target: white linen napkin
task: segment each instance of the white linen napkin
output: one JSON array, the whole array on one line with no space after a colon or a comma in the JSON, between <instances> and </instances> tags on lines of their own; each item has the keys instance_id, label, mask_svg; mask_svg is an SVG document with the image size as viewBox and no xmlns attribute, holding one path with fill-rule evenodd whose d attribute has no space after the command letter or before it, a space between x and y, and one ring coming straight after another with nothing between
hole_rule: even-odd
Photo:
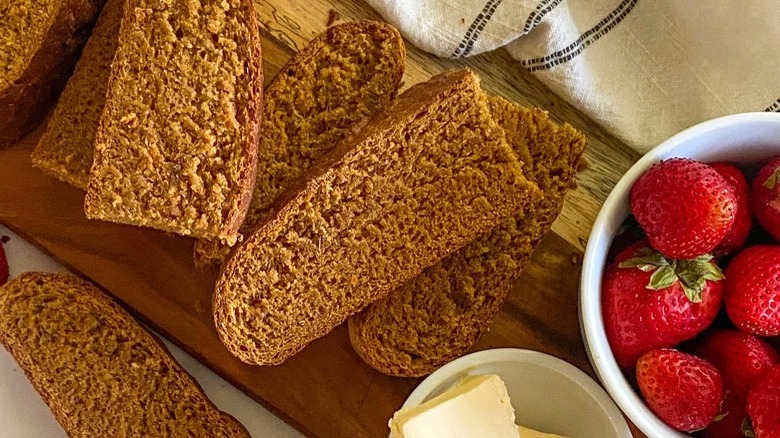
<instances>
[{"instance_id":1,"label":"white linen napkin","mask_svg":"<svg viewBox=\"0 0 780 438\"><path fill-rule=\"evenodd\" d=\"M725 0L703 1L673 0L367 0L375 9L399 29L412 44L440 57L455 58L474 55L504 46L517 61L517 68L529 69L551 89L636 150L644 152L680 130L707 119L734 113L754 111L780 111L780 0Z\"/></svg>"}]
</instances>

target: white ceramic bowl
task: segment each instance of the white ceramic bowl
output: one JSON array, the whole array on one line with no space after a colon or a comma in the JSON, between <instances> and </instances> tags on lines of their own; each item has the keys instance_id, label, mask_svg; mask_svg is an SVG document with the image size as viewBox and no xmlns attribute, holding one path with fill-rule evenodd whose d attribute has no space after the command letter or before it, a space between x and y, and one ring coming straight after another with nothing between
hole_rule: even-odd
<instances>
[{"instance_id":1,"label":"white ceramic bowl","mask_svg":"<svg viewBox=\"0 0 780 438\"><path fill-rule=\"evenodd\" d=\"M579 308L581 332L592 364L604 386L626 415L649 437L682 437L686 436L668 427L650 411L641 398L630 386L618 367L607 341L602 317L601 298L601 281L606 259L612 240L629 213L629 193L634 181L652 165L663 159L675 157L690 157L704 162L727 161L751 167L763 164L771 157L780 154L780 113L765 112L740 114L719 118L696 125L670 138L646 154L621 178L604 203L592 229L583 261Z\"/></svg>"},{"instance_id":2,"label":"white ceramic bowl","mask_svg":"<svg viewBox=\"0 0 780 438\"><path fill-rule=\"evenodd\" d=\"M580 438L631 438L631 432L619 410L606 393L594 380L574 366L555 357L542 353L523 349L505 348L481 351L464 356L442 367L427 378L414 390L404 404L403 408L416 406L446 391L461 377L478 374L496 374L505 382L513 406L515 410L518 424L551 433Z\"/></svg>"}]
</instances>

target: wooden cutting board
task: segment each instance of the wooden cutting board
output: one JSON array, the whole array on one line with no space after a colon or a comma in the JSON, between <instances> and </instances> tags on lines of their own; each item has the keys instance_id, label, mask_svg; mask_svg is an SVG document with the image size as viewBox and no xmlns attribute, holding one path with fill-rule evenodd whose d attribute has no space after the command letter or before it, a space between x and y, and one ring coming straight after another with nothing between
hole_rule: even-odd
<instances>
[{"instance_id":1,"label":"wooden cutting board","mask_svg":"<svg viewBox=\"0 0 780 438\"><path fill-rule=\"evenodd\" d=\"M150 230L86 220L82 211L83 193L32 168L29 156L43 129L39 129L8 149L0 150L0 221L78 273L90 278L118 299L137 316L307 435L323 437L386 437L388 419L420 380L386 377L367 366L352 352L345 327L340 327L276 368L248 366L233 358L218 340L211 317L211 297L216 272L198 272L191 263L192 240ZM553 94L501 50L460 61L436 59L407 44L408 52L405 88L445 69L470 67L480 75L485 89L523 104L546 108L557 121L568 121L588 135L589 147L586 156L591 166L578 177L579 188L570 194L563 212L541 244L488 335L481 340L474 350L498 347L521 347L547 352L568 361L593 375L579 333L577 315L578 280L583 248L599 207L619 178L639 156ZM358 0L317 0L311 1L255 0L261 21L265 77L271 80L293 53L326 27L329 20L381 19L372 9Z\"/></svg>"}]
</instances>

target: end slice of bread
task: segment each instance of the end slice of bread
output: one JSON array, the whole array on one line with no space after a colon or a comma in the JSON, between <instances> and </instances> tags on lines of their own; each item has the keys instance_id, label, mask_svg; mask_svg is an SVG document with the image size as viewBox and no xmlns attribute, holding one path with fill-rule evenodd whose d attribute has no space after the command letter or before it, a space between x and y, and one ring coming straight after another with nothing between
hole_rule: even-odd
<instances>
[{"instance_id":1,"label":"end slice of bread","mask_svg":"<svg viewBox=\"0 0 780 438\"><path fill-rule=\"evenodd\" d=\"M249 206L256 167L257 130L262 111L262 71L259 34L253 3L249 0L204 0L193 2L170 0L130 0L124 9L117 49L112 65L105 106L96 135L93 162L85 203L86 215L91 218L150 227L189 236L234 241Z\"/></svg>"},{"instance_id":2,"label":"end slice of bread","mask_svg":"<svg viewBox=\"0 0 780 438\"><path fill-rule=\"evenodd\" d=\"M487 99L475 74L465 70L441 74L422 84L415 85L385 107L360 132L315 163L309 174L280 198L277 210L227 259L217 283L214 300L215 321L219 335L230 352L250 364L279 364L354 314L419 274L422 270L490 229L525 205L540 197L539 189L522 176L521 165L489 112Z\"/></svg>"},{"instance_id":3,"label":"end slice of bread","mask_svg":"<svg viewBox=\"0 0 780 438\"><path fill-rule=\"evenodd\" d=\"M83 50L75 69L59 99L53 114L48 122L46 131L39 141L32 155L33 164L55 177L86 191L89 179L89 172L92 164L95 135L105 103L111 64L117 47L119 31L125 0L108 0L101 13L92 33Z\"/></svg>"},{"instance_id":4,"label":"end slice of bread","mask_svg":"<svg viewBox=\"0 0 780 438\"><path fill-rule=\"evenodd\" d=\"M82 47L105 0L11 0L0 3L0 148L17 140L30 131L44 118L48 109L54 102L64 86Z\"/></svg>"},{"instance_id":5,"label":"end slice of bread","mask_svg":"<svg viewBox=\"0 0 780 438\"><path fill-rule=\"evenodd\" d=\"M520 156L531 156L524 164L525 175L542 189L544 195L531 212L520 212L503 222L490 233L466 246L394 291L386 298L373 304L349 319L349 334L354 349L365 362L385 374L410 377L423 376L465 353L489 327L509 293L516 284L535 247L560 213L567 190L571 188L586 144L585 137L569 125L558 125L552 122L543 110L522 108L499 97L490 97L491 112L506 133L509 143Z\"/></svg>"},{"instance_id":6,"label":"end slice of bread","mask_svg":"<svg viewBox=\"0 0 780 438\"><path fill-rule=\"evenodd\" d=\"M313 162L345 139L382 106L395 96L404 72L405 50L402 38L396 29L385 23L369 21L358 21L333 26L318 36L292 58L265 90L264 95L265 106L258 149L258 166L252 202L240 233L246 235L268 211L275 197L311 166ZM227 257L231 247L218 240L201 240L196 243L194 254L195 265L201 268L220 265Z\"/></svg>"},{"instance_id":7,"label":"end slice of bread","mask_svg":"<svg viewBox=\"0 0 780 438\"><path fill-rule=\"evenodd\" d=\"M42 273L30 272L17 277L0 288L0 342L13 356L70 437L154 436L249 437L248 433L240 423L229 415L220 411L210 402L197 383L174 359L160 341L152 335L106 295L89 282L65 273Z\"/></svg>"}]
</instances>

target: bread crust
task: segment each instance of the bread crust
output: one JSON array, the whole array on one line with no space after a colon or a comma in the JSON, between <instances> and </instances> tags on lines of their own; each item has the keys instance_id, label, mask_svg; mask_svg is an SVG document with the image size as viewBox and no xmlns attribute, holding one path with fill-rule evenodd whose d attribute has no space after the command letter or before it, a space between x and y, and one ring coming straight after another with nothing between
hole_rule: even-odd
<instances>
[{"instance_id":1,"label":"bread crust","mask_svg":"<svg viewBox=\"0 0 780 438\"><path fill-rule=\"evenodd\" d=\"M61 92L85 42L104 0L63 0L55 18L23 73L10 85L0 90L0 148L11 144L33 129L42 121L51 105L55 102L57 95Z\"/></svg>"},{"instance_id":2,"label":"bread crust","mask_svg":"<svg viewBox=\"0 0 780 438\"><path fill-rule=\"evenodd\" d=\"M259 26L253 0L241 0L240 6L248 18L252 48L250 52L250 63L253 67L254 79L253 77L249 107L249 112L251 128L250 137L244 146L246 155L251 158L240 172L243 184L240 189L239 200L237 208L231 211L226 220L223 228L220 232L220 238L230 241L234 241L248 211L252 198L257 168L257 153L259 129L263 115L263 90L264 74L262 63L261 42L259 32Z\"/></svg>"},{"instance_id":3,"label":"bread crust","mask_svg":"<svg viewBox=\"0 0 780 438\"><path fill-rule=\"evenodd\" d=\"M132 408L135 393L143 388L160 391L156 386L143 386L152 382L127 381L128 386L117 382L120 394L110 394L124 403L114 403L109 407L110 423L116 430L94 430L94 426L107 412L93 409L87 404L74 402L68 389L68 381L72 376L60 374L52 375L53 370L42 368L41 358L35 355L50 355L65 363L63 370L81 370L73 372L113 369L112 361L117 360L110 353L110 347L97 343L91 347L106 349L98 354L83 353L84 357L66 357L70 352L56 350L66 343L62 338L70 335L68 326L55 328L60 320L50 319L59 313L52 311L44 312L36 306L56 302L59 295L70 295L75 300L82 300L81 305L58 311L63 312L83 312L87 301L90 312L76 314L80 317L89 317L92 313L116 324L102 329L132 336L125 342L135 342L147 349L150 355L160 361L183 384L183 390L203 403L204 410L200 417L204 423L215 422L224 426L218 436L231 437L251 437L242 424L230 415L220 411L206 396L198 382L179 365L161 341L146 330L115 302L89 282L67 273L28 272L12 280L0 289L0 342L11 354L70 437L113 436L118 433L136 433L145 436L153 435L156 427L173 427L172 433L177 433L177 421L187 421L187 419L171 419L169 424L144 424L145 430L123 430L127 416L138 415ZM36 315L36 322L46 328L37 333L45 332L37 341L45 345L31 346L32 339L22 338L14 328L14 319L28 317ZM173 409L171 405L159 406L147 406L143 409ZM77 397L93 398L96 394L81 394ZM57 288L57 293L53 295L45 288ZM85 357L100 360L86 364ZM107 400L93 400L98 407ZM170 394L176 400L185 394ZM44 354L41 350L44 346L50 348ZM99 374L89 377L99 379Z\"/></svg>"},{"instance_id":4,"label":"bread crust","mask_svg":"<svg viewBox=\"0 0 780 438\"><path fill-rule=\"evenodd\" d=\"M320 51L327 46L332 45L331 41L338 40L338 35L362 33L372 35L382 32L392 35L393 45L398 51L392 55L399 59L398 68L391 71L382 72L386 77L392 91L387 98L389 100L395 97L404 72L406 50L400 33L393 27L386 23L375 21L357 21L344 23L331 27L316 37L287 62L264 92L264 99L272 99L278 95L289 91L284 88L285 84L277 79L288 75L295 76L294 72L311 64ZM230 253L223 241L201 239L194 245L193 258L196 267L203 269L219 267L225 259L225 254ZM243 234L254 226L259 219L250 220L247 215L247 224L240 224L238 229ZM355 123L353 127L353 134L371 117L367 116L361 120ZM251 209L252 196L256 194L253 175L253 183L248 194ZM263 132L261 131L258 138L258 147L263 148Z\"/></svg>"}]
</instances>

